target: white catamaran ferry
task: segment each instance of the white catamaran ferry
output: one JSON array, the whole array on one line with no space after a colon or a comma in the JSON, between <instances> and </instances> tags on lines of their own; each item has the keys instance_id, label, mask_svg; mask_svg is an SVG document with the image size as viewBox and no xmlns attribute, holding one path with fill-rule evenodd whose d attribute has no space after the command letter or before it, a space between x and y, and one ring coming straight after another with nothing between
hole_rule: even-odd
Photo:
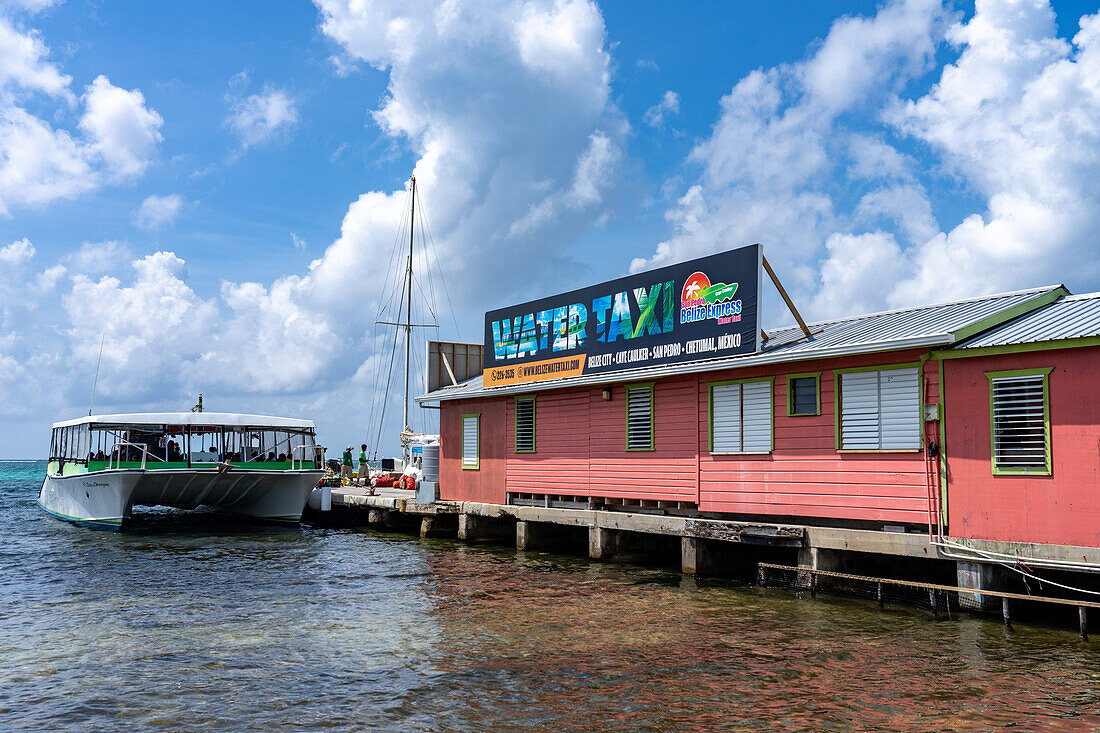
<instances>
[{"instance_id":1,"label":"white catamaran ferry","mask_svg":"<svg viewBox=\"0 0 1100 733\"><path fill-rule=\"evenodd\" d=\"M204 504L243 517L298 523L308 497L323 472L323 450L316 445L313 421L230 413L184 412L89 416L53 424L49 465L37 503L48 513L60 519L101 529L120 530L135 505L162 506L192 509Z\"/></svg>"}]
</instances>

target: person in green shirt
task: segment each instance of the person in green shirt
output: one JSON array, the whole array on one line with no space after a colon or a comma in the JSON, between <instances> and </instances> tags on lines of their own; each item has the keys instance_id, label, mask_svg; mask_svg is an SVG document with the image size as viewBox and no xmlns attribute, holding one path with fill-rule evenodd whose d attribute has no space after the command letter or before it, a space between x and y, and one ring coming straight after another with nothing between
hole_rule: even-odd
<instances>
[{"instance_id":1,"label":"person in green shirt","mask_svg":"<svg viewBox=\"0 0 1100 733\"><path fill-rule=\"evenodd\" d=\"M358 459L358 470L356 484L362 486L369 485L369 468L366 450L366 444L362 444Z\"/></svg>"},{"instance_id":2,"label":"person in green shirt","mask_svg":"<svg viewBox=\"0 0 1100 733\"><path fill-rule=\"evenodd\" d=\"M345 450L342 458L341 477L348 480L349 484L352 478L352 446L348 445Z\"/></svg>"}]
</instances>

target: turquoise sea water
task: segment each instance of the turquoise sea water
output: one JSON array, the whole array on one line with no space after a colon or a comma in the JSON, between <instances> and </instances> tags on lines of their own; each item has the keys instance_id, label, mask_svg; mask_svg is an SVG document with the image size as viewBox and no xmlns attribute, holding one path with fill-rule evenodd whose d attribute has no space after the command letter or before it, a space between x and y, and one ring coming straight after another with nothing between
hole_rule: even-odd
<instances>
[{"instance_id":1,"label":"turquoise sea water","mask_svg":"<svg viewBox=\"0 0 1100 733\"><path fill-rule=\"evenodd\" d=\"M666 571L593 563L575 558L353 530L273 528L230 522L216 515L160 511L143 512L131 532L116 534L77 528L50 518L34 506L44 463L0 463L0 729L71 730L133 729L542 730L710 730L783 731L1100 730L1100 641L1082 643L1070 629L1004 628L998 623L968 617L937 621L917 611L885 611L859 601L799 599L792 594L719 582L698 583Z\"/></svg>"}]
</instances>

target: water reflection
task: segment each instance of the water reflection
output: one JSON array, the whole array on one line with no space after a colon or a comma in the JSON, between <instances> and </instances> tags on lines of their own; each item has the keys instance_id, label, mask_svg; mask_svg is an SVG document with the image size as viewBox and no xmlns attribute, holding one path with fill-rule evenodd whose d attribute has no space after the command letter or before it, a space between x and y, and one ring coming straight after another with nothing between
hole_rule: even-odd
<instances>
[{"instance_id":1,"label":"water reflection","mask_svg":"<svg viewBox=\"0 0 1100 733\"><path fill-rule=\"evenodd\" d=\"M651 571L559 562L548 557L507 555L505 573L494 551L460 548L432 553L429 561L437 580L431 593L446 652L437 662L448 674L447 705L473 697L485 703L459 705L461 723L527 721L566 729L615 728L650 730L731 728L749 730L984 730L1002 726L1083 731L1100 729L1098 655L1066 632L1029 629L1009 633L999 624L968 618L935 622L921 612L883 611L864 603L835 600L802 601L787 593L712 582L684 583L680 577ZM495 694L489 700L481 693L488 679Z\"/></svg>"},{"instance_id":2,"label":"water reflection","mask_svg":"<svg viewBox=\"0 0 1100 733\"><path fill-rule=\"evenodd\" d=\"M1069 632L1022 627L1007 632L999 623L964 617L934 622L928 615L838 599L802 600L789 593L693 579L660 570L593 564L581 559L359 531L267 527L168 512L143 516L134 532L115 535L72 528L35 510L36 476L0 468L0 594L0 728L75 729L118 727L442 730L713 730L984 730L1012 726L1025 730L1100 730L1100 655Z\"/></svg>"}]
</instances>

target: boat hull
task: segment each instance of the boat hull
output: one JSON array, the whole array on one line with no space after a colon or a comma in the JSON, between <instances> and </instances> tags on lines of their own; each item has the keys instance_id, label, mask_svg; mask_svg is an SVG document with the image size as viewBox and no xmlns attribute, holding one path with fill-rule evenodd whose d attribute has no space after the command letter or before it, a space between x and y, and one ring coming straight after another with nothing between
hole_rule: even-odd
<instances>
[{"instance_id":1,"label":"boat hull","mask_svg":"<svg viewBox=\"0 0 1100 733\"><path fill-rule=\"evenodd\" d=\"M164 506L186 509L207 505L241 517L284 523L298 523L310 492L323 472L314 470L233 470L220 473L215 469L123 470L100 471L66 476L51 474L44 479L38 503L49 514L63 520L100 529L121 530L135 505Z\"/></svg>"}]
</instances>

